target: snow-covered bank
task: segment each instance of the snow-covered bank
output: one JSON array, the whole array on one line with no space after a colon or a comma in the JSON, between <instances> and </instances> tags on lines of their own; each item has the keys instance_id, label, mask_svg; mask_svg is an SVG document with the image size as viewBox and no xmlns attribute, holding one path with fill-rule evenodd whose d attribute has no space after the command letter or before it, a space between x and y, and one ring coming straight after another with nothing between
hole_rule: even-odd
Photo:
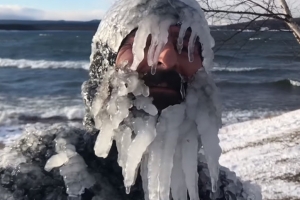
<instances>
[{"instance_id":1,"label":"snow-covered bank","mask_svg":"<svg viewBox=\"0 0 300 200\"><path fill-rule=\"evenodd\" d=\"M300 169L299 165L300 161L300 110L295 111L286 113L282 115L275 117L244 122L227 126L222 129L219 136L223 150L223 154L220 160L220 164L234 171L244 180L251 180L262 186L263 199L300 199Z\"/></svg>"},{"instance_id":2,"label":"snow-covered bank","mask_svg":"<svg viewBox=\"0 0 300 200\"><path fill-rule=\"evenodd\" d=\"M300 161L300 110L286 113L279 116L264 119L260 119L229 125L222 129L219 135L223 152L220 160L220 164L234 171L244 181L250 180L262 186L263 199L300 199L300 169L299 165ZM20 129L16 128L2 126L0 129L0 140L7 144L15 141L20 134Z\"/></svg>"}]
</instances>

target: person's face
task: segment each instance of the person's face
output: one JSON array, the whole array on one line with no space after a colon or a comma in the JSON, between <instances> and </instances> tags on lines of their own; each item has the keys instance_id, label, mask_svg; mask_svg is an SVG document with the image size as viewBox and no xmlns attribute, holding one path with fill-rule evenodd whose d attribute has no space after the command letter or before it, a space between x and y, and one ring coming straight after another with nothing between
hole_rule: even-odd
<instances>
[{"instance_id":1,"label":"person's face","mask_svg":"<svg viewBox=\"0 0 300 200\"><path fill-rule=\"evenodd\" d=\"M153 104L160 110L172 105L180 103L184 100L181 95L182 85L181 77L187 80L193 76L202 66L202 62L200 48L201 50L200 44L197 39L195 46L193 62L189 62L188 51L188 44L190 35L190 31L188 29L184 38L183 47L181 53L178 52L177 47L177 40L180 29L180 27L174 25L169 28L169 35L167 44L164 47L159 56L155 75L151 75L151 68L147 62L147 55L149 47L151 43L151 38L149 35L144 52L144 58L137 68L137 71L141 76L149 88L151 97L153 97ZM116 66L121 66L123 62L128 61L129 65L132 64L134 56L133 57L132 48L135 37L135 31L128 35L119 50L116 61Z\"/></svg>"}]
</instances>

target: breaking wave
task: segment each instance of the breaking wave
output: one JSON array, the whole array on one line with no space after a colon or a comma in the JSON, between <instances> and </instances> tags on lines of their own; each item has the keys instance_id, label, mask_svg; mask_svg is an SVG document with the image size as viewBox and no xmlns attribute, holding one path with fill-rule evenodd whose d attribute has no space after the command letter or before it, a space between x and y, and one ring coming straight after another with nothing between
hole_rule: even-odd
<instances>
[{"instance_id":1,"label":"breaking wave","mask_svg":"<svg viewBox=\"0 0 300 200\"><path fill-rule=\"evenodd\" d=\"M231 81L221 81L216 84L220 85L225 86L244 85L258 85L273 86L290 87L300 87L300 81L297 81L289 79L282 79L284 80L273 81L267 82L269 81L263 82L243 82L235 81L237 82Z\"/></svg>"},{"instance_id":2,"label":"breaking wave","mask_svg":"<svg viewBox=\"0 0 300 200\"><path fill-rule=\"evenodd\" d=\"M18 124L37 123L49 123L49 124L66 122L71 121L77 122L81 122L84 116L84 110L83 106L69 106L67 107L50 109L52 108L49 108L42 111L22 110L18 108L11 110L2 111L0 114L0 125L14 125Z\"/></svg>"},{"instance_id":3,"label":"breaking wave","mask_svg":"<svg viewBox=\"0 0 300 200\"><path fill-rule=\"evenodd\" d=\"M266 72L275 71L279 72L294 71L299 71L299 68L296 67L292 65L290 65L290 66L266 68L256 67L239 67L241 68L235 67L214 67L212 71L216 72L229 73L245 73L250 72L254 73L259 72Z\"/></svg>"},{"instance_id":4,"label":"breaking wave","mask_svg":"<svg viewBox=\"0 0 300 200\"><path fill-rule=\"evenodd\" d=\"M38 69L55 68L62 68L79 69L83 69L88 70L89 68L89 62L87 61L55 61L41 60L37 60L17 59L12 59L0 58L0 67L7 67L26 68Z\"/></svg>"},{"instance_id":5,"label":"breaking wave","mask_svg":"<svg viewBox=\"0 0 300 200\"><path fill-rule=\"evenodd\" d=\"M258 40L262 40L262 38L257 38L253 37L255 38L249 38L250 41Z\"/></svg>"},{"instance_id":6,"label":"breaking wave","mask_svg":"<svg viewBox=\"0 0 300 200\"><path fill-rule=\"evenodd\" d=\"M290 84L294 85L292 86L296 86L300 87L300 81L288 80L290 81Z\"/></svg>"},{"instance_id":7,"label":"breaking wave","mask_svg":"<svg viewBox=\"0 0 300 200\"><path fill-rule=\"evenodd\" d=\"M50 34L39 34L39 36L43 37L48 36L50 36Z\"/></svg>"},{"instance_id":8,"label":"breaking wave","mask_svg":"<svg viewBox=\"0 0 300 200\"><path fill-rule=\"evenodd\" d=\"M218 71L216 72L220 71L223 72L221 71L234 72L239 72L250 71L265 70L267 69L258 68L254 68L248 67L242 68L226 67L216 67L212 70L214 71Z\"/></svg>"}]
</instances>

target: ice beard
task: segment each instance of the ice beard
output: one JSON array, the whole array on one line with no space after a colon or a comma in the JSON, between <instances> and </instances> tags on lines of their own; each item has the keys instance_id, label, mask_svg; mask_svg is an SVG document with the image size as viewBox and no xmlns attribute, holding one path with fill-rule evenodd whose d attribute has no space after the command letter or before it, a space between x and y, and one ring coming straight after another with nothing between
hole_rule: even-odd
<instances>
[{"instance_id":1,"label":"ice beard","mask_svg":"<svg viewBox=\"0 0 300 200\"><path fill-rule=\"evenodd\" d=\"M221 150L217 133L221 125L221 112L217 89L209 74L203 69L198 71L188 85L186 93L186 99L180 104L170 106L159 112L152 103L152 99L149 95L149 89L139 77L138 73L134 71L115 70L110 67L103 75L101 83L96 90L90 111L96 128L99 132L94 148L95 154L99 157L106 158L111 148L113 140L115 140L118 152L118 163L122 170L126 192L130 193L130 187L134 184L139 170L142 178L145 200L169 199L171 190L171 195L174 200L187 199L188 192L190 199L198 199L198 175L197 168L199 159L203 162L207 163L211 180L212 191L216 192L219 173L219 165L218 161L221 154Z\"/></svg>"}]
</instances>

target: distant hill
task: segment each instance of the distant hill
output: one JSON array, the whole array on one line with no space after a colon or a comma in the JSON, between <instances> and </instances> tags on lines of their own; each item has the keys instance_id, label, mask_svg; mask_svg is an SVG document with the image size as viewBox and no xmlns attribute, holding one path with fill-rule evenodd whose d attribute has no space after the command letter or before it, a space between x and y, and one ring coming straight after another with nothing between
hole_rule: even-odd
<instances>
[{"instance_id":1,"label":"distant hill","mask_svg":"<svg viewBox=\"0 0 300 200\"><path fill-rule=\"evenodd\" d=\"M100 20L94 20L85 22L79 21L46 21L42 21L22 20L0 20L0 30L79 30L96 31L98 26L100 22Z\"/></svg>"},{"instance_id":2,"label":"distant hill","mask_svg":"<svg viewBox=\"0 0 300 200\"><path fill-rule=\"evenodd\" d=\"M269 19L271 20L259 20L254 22L249 25L246 29L251 30L259 31L263 26L264 27L268 28L270 30L280 30L289 29L289 27L283 21L279 20ZM214 27L214 28L219 29L237 30L244 29L249 23L245 22L247 23L240 23ZM300 26L300 18L295 18L296 24L297 22Z\"/></svg>"},{"instance_id":3,"label":"distant hill","mask_svg":"<svg viewBox=\"0 0 300 200\"><path fill-rule=\"evenodd\" d=\"M99 25L100 20L94 20L85 22L79 21L45 21L47 20L42 21L22 20L0 20L0 30L79 30L92 31L96 31ZM260 20L252 23L245 29L252 30L259 30L263 27L266 27L271 30L276 30L289 29L287 25L283 22L278 20ZM244 29L248 23L241 23L222 26L213 26L211 30L237 30ZM295 21L300 25L300 18L296 18Z\"/></svg>"}]
</instances>

